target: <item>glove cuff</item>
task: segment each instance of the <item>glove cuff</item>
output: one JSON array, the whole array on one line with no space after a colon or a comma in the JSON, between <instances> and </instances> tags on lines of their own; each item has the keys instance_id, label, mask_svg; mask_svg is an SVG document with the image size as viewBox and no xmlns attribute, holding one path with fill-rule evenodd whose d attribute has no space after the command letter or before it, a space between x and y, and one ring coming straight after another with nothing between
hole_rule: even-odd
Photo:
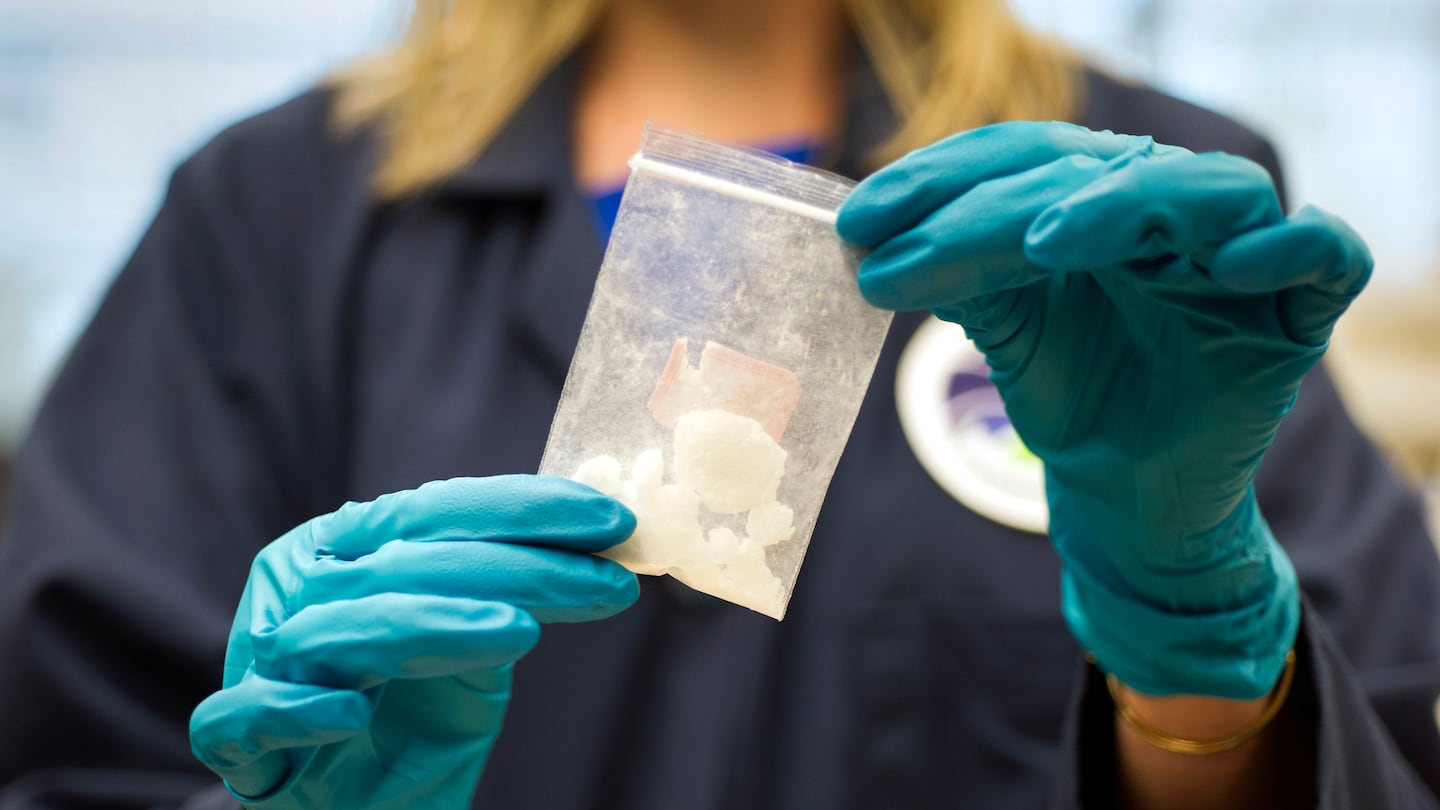
<instances>
[{"instance_id":1,"label":"glove cuff","mask_svg":"<svg viewBox=\"0 0 1440 810\"><path fill-rule=\"evenodd\" d=\"M1265 567L1264 587L1257 587L1245 603L1213 611L1180 612L1103 583L1079 565L1067 564L1062 573L1062 609L1069 628L1083 647L1093 654L1099 667L1137 691L1155 695L1194 694L1241 700L1259 699L1269 693L1283 669L1298 632L1300 609L1299 589L1293 565L1257 512L1254 530L1264 534L1255 551Z\"/></svg>"}]
</instances>

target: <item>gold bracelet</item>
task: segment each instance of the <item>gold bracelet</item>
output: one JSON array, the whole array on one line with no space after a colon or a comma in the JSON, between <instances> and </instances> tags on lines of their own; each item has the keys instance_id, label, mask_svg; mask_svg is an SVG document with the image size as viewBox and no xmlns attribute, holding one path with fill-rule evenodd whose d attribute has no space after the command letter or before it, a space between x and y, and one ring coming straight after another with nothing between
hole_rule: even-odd
<instances>
[{"instance_id":1,"label":"gold bracelet","mask_svg":"<svg viewBox=\"0 0 1440 810\"><path fill-rule=\"evenodd\" d=\"M1172 753L1200 755L1219 753L1235 749L1261 733L1284 706L1293 681L1296 655L1292 649L1287 655L1283 672L1261 715L1248 726L1226 737L1214 740L1195 740L1168 735L1139 717L1124 701L1120 692L1121 684L1114 674L1106 674L1106 681L1112 702L1125 722L1139 734L1149 744Z\"/></svg>"}]
</instances>

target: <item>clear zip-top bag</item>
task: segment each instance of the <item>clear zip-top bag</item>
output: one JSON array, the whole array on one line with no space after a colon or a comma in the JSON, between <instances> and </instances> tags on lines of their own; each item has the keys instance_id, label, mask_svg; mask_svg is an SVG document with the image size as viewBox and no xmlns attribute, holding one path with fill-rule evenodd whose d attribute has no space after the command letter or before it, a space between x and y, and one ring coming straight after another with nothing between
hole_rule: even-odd
<instances>
[{"instance_id":1,"label":"clear zip-top bag","mask_svg":"<svg viewBox=\"0 0 1440 810\"><path fill-rule=\"evenodd\" d=\"M835 234L835 212L855 182L758 151L737 148L651 126L632 167L539 472L573 478L624 502L638 517L632 538L604 553L636 573L672 576L692 587L780 620L786 608L832 475L856 417L891 320L890 313L867 305L854 281L860 255Z\"/></svg>"}]
</instances>

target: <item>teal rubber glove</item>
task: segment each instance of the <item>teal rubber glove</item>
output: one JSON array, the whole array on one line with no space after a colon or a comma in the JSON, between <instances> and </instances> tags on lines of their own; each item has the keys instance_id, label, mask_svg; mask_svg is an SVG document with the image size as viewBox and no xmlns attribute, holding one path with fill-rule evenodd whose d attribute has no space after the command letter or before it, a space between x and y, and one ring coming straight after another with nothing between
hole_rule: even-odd
<instances>
[{"instance_id":1,"label":"teal rubber glove","mask_svg":"<svg viewBox=\"0 0 1440 810\"><path fill-rule=\"evenodd\" d=\"M1062 608L1072 631L1103 668L1142 692L1254 699L1270 691L1298 632L1299 600L1295 572L1257 509L1252 486L1256 471L1305 374L1322 356L1334 323L1368 279L1372 263L1363 242L1339 220L1312 208L1284 217L1271 180L1259 165L1225 154L1196 154L1141 138L1094 132L1068 124L1023 122L996 125L958 135L908 155L860 184L839 211L838 232L848 241L873 250L859 268L859 289L873 305L894 309L925 309L961 325L984 353L1016 431L1045 465L1051 539L1063 561Z\"/></svg>"},{"instance_id":2,"label":"teal rubber glove","mask_svg":"<svg viewBox=\"0 0 1440 810\"><path fill-rule=\"evenodd\" d=\"M500 725L510 694L511 665L537 642L540 623L588 621L612 616L638 598L637 578L616 564L589 554L625 540L635 528L635 517L617 502L568 479L532 476L440 480L361 504L351 503L299 526L263 549L254 562L229 639L222 690L203 701L193 713L190 733L194 754L222 777L239 801L252 808L366 808L377 810L467 807Z\"/></svg>"}]
</instances>

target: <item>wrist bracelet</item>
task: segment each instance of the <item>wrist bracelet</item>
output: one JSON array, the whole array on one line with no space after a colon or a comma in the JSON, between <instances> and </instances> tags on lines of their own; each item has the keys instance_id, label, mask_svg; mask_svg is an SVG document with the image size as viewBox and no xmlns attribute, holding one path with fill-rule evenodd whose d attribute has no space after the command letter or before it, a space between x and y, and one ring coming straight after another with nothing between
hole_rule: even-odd
<instances>
[{"instance_id":1,"label":"wrist bracelet","mask_svg":"<svg viewBox=\"0 0 1440 810\"><path fill-rule=\"evenodd\" d=\"M1126 704L1120 692L1121 684L1114 674L1106 674L1106 683L1113 704L1123 720L1149 744L1169 752L1181 754L1203 755L1225 752L1238 747L1256 736L1265 729L1285 704L1293 681L1295 665L1295 654L1292 649L1286 656L1284 670L1261 715L1246 727L1223 738L1212 740L1196 740L1168 735L1141 718Z\"/></svg>"}]
</instances>

